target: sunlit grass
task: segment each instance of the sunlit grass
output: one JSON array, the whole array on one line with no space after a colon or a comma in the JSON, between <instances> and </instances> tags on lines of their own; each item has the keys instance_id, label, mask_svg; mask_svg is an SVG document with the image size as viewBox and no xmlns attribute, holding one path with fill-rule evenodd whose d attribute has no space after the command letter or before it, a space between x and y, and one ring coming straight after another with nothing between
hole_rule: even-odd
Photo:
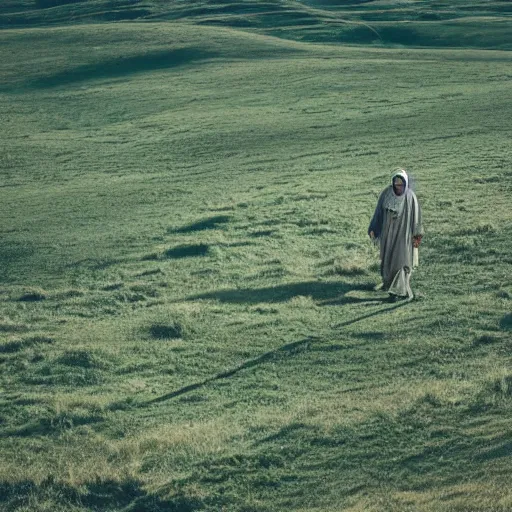
<instances>
[{"instance_id":1,"label":"sunlit grass","mask_svg":"<svg viewBox=\"0 0 512 512\"><path fill-rule=\"evenodd\" d=\"M2 184L0 198L7 214L2 223L0 310L0 505L10 510L227 510L239 511L310 510L508 510L511 498L508 488L511 391L510 351L512 279L509 272L511 243L510 58L507 52L349 48L284 41L257 34L175 23L126 23L3 31L1 88ZM373 288L379 281L377 253L365 233L379 193L398 164L410 169L424 211L426 234L413 284L421 300L390 307Z\"/></svg>"}]
</instances>

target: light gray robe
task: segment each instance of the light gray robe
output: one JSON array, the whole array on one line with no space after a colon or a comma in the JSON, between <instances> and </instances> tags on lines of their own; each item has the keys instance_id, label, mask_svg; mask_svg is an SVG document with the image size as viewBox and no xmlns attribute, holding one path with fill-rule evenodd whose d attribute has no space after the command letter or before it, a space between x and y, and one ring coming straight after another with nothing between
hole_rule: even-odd
<instances>
[{"instance_id":1,"label":"light gray robe","mask_svg":"<svg viewBox=\"0 0 512 512\"><path fill-rule=\"evenodd\" d=\"M373 232L380 242L381 274L383 281L383 289L397 296L413 296L409 283L413 265L413 237L423 235L420 205L414 192L408 188L398 199L393 190L393 186L389 185L380 195L368 232Z\"/></svg>"}]
</instances>

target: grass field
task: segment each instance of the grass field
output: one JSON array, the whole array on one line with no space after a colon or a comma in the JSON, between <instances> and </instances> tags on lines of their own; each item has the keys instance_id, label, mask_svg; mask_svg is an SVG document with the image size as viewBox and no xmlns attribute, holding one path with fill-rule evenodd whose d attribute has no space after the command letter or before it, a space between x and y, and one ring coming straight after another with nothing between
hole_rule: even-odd
<instances>
[{"instance_id":1,"label":"grass field","mask_svg":"<svg viewBox=\"0 0 512 512\"><path fill-rule=\"evenodd\" d=\"M1 220L0 274L0 511L324 512L345 511L507 512L512 510L512 271L512 53L508 2L312 2L78 2L37 9L34 2L10 0L0 10ZM423 212L426 233L412 284L419 300L388 305L374 288L380 281L378 255L365 234L378 197L397 165L409 169ZM360 28L369 24L379 38L364 38Z\"/></svg>"}]
</instances>

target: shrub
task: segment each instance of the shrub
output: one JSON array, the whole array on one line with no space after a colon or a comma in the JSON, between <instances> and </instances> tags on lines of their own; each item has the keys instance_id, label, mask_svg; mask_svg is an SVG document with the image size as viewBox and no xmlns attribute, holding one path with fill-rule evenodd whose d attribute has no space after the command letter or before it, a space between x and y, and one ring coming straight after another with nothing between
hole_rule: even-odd
<instances>
[{"instance_id":1,"label":"shrub","mask_svg":"<svg viewBox=\"0 0 512 512\"><path fill-rule=\"evenodd\" d=\"M183 324L179 322L175 321L167 324L161 323L156 323L150 326L149 331L152 338L157 339L179 339L184 337L186 330Z\"/></svg>"}]
</instances>

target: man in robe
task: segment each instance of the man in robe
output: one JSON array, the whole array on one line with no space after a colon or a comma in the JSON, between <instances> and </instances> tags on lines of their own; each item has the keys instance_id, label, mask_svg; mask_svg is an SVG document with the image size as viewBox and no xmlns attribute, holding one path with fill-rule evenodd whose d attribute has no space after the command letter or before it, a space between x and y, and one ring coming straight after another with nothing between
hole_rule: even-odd
<instances>
[{"instance_id":1,"label":"man in robe","mask_svg":"<svg viewBox=\"0 0 512 512\"><path fill-rule=\"evenodd\" d=\"M412 300L414 296L410 286L410 279L413 267L413 249L418 248L424 233L422 225L420 205L416 196L409 186L408 175L404 169L399 169L392 175L392 183L380 194L376 208L368 230L370 238L379 240L380 246L381 272L383 289L389 293L389 301L394 302L400 299L407 299Z\"/></svg>"}]
</instances>

